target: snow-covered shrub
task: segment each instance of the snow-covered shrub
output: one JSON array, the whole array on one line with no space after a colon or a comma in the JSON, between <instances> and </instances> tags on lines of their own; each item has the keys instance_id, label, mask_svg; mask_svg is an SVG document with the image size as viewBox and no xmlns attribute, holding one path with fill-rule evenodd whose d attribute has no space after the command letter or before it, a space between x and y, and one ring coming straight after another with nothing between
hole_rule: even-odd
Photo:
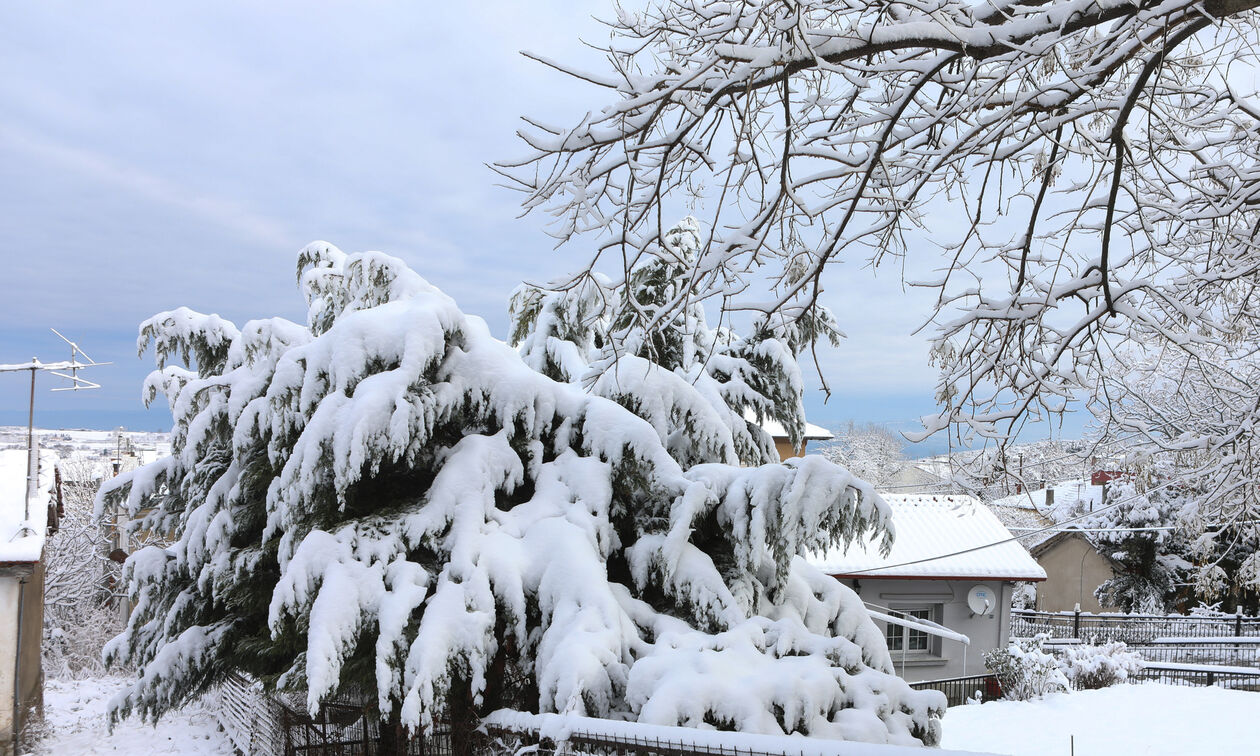
<instances>
[{"instance_id":1,"label":"snow-covered shrub","mask_svg":"<svg viewBox=\"0 0 1260 756\"><path fill-rule=\"evenodd\" d=\"M44 638L42 648L44 673L51 679L75 680L105 676L109 671L102 660L102 651L109 640L123 630L125 626L121 608L107 601L92 601L73 613L60 610L46 615ZM124 668L115 668L113 672L129 672Z\"/></svg>"},{"instance_id":2,"label":"snow-covered shrub","mask_svg":"<svg viewBox=\"0 0 1260 756\"><path fill-rule=\"evenodd\" d=\"M869 485L818 456L744 468L726 416L672 371L656 371L621 403L546 376L397 259L376 252L350 255L318 242L301 252L298 275L309 306L306 326L277 318L236 325L181 308L144 322L139 345L154 344L159 366L146 382L147 396L165 395L173 412L172 455L109 482L97 500L122 506L148 529L179 534L172 547L141 549L127 560L125 575L136 605L126 630L106 648L109 660L139 665L138 680L114 700L114 717L135 711L154 719L239 669L277 688L303 692L310 712L341 690L370 690L386 731L428 728L444 717L457 729L500 707L774 733L794 732L866 741L936 744L945 701L937 691L915 691L895 675L884 640L853 591L809 566L798 554L846 544L865 533L892 535L888 507ZM768 338L749 348L758 356L776 349ZM668 422L668 432L631 409ZM751 397L753 383L736 382Z\"/></svg>"},{"instance_id":3,"label":"snow-covered shrub","mask_svg":"<svg viewBox=\"0 0 1260 756\"><path fill-rule=\"evenodd\" d=\"M54 679L77 679L100 676L106 672L101 656L105 643L123 629L122 614L109 587L122 575L118 564L109 560L106 535L93 515L92 502L101 479L92 473L92 464L84 458L69 456L62 460L64 510L56 534L47 541L44 552L44 637L42 645L44 673Z\"/></svg>"},{"instance_id":4,"label":"snow-covered shrub","mask_svg":"<svg viewBox=\"0 0 1260 756\"><path fill-rule=\"evenodd\" d=\"M1139 654L1128 651L1125 642L1114 641L1099 645L1090 644L1065 648L1060 660L1066 678L1075 689L1099 689L1128 681L1142 669L1143 663Z\"/></svg>"},{"instance_id":5,"label":"snow-covered shrub","mask_svg":"<svg viewBox=\"0 0 1260 756\"><path fill-rule=\"evenodd\" d=\"M1070 690L1070 686L1054 655L1043 650L1044 634L1031 639L1022 640L1003 649L995 649L985 652L983 657L987 668L997 677L1004 698L1011 700L1031 700L1052 693Z\"/></svg>"},{"instance_id":6,"label":"snow-covered shrub","mask_svg":"<svg viewBox=\"0 0 1260 756\"><path fill-rule=\"evenodd\" d=\"M1187 499L1187 493L1176 488L1140 491L1133 481L1121 479L1107 482L1107 502L1116 504L1115 508L1106 508L1080 522L1082 528L1098 531L1090 536L1099 550L1110 556L1116 574L1097 587L1094 594L1102 605L1119 607L1126 612L1161 614L1168 612L1183 574L1193 566L1181 556L1184 546L1182 536L1175 530L1161 528L1175 525Z\"/></svg>"},{"instance_id":7,"label":"snow-covered shrub","mask_svg":"<svg viewBox=\"0 0 1260 756\"><path fill-rule=\"evenodd\" d=\"M1012 609L1023 610L1036 608L1036 584L1031 582L1023 581L1015 582L1012 594L1011 605Z\"/></svg>"}]
</instances>

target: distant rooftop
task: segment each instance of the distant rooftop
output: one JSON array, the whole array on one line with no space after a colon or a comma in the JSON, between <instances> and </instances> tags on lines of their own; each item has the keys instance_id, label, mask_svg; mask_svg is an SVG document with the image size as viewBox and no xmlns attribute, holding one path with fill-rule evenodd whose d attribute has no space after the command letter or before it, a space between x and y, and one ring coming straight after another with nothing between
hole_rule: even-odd
<instances>
[{"instance_id":1,"label":"distant rooftop","mask_svg":"<svg viewBox=\"0 0 1260 756\"><path fill-rule=\"evenodd\" d=\"M0 450L0 563L38 562L41 557L47 530L47 513L50 493L54 485L56 455L46 452L41 453L40 476L37 495L29 504L29 520L26 516L27 454L25 449Z\"/></svg>"},{"instance_id":2,"label":"distant rooftop","mask_svg":"<svg viewBox=\"0 0 1260 756\"><path fill-rule=\"evenodd\" d=\"M891 506L896 537L888 557L879 556L879 539L868 539L853 543L846 551L837 549L809 557L810 563L830 575L845 578L893 578L1037 581L1046 579L1046 574L1023 546L1014 541L937 559L943 555L1008 540L1013 537L990 509L972 496L916 495L881 494Z\"/></svg>"},{"instance_id":3,"label":"distant rooftop","mask_svg":"<svg viewBox=\"0 0 1260 756\"><path fill-rule=\"evenodd\" d=\"M788 438L787 430L782 424L772 418L766 417L762 422L758 423L762 429L775 438ZM806 422L804 440L829 440L834 438L834 434L826 429L811 423ZM744 416L747 421L756 423L756 414L750 411L745 411Z\"/></svg>"}]
</instances>

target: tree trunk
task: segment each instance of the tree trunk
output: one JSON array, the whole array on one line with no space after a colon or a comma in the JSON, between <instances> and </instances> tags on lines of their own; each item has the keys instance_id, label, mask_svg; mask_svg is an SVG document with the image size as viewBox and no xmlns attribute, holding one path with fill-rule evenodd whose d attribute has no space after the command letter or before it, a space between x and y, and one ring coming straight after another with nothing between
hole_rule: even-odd
<instances>
[{"instance_id":1,"label":"tree trunk","mask_svg":"<svg viewBox=\"0 0 1260 756\"><path fill-rule=\"evenodd\" d=\"M451 756L473 756L478 719L473 704L471 682L462 676L453 680L449 695L448 710L450 721Z\"/></svg>"},{"instance_id":2,"label":"tree trunk","mask_svg":"<svg viewBox=\"0 0 1260 756\"><path fill-rule=\"evenodd\" d=\"M408 749L408 739L407 733L401 722L399 710L395 708L387 716L382 718L379 724L379 738L376 752L377 756L406 756Z\"/></svg>"}]
</instances>

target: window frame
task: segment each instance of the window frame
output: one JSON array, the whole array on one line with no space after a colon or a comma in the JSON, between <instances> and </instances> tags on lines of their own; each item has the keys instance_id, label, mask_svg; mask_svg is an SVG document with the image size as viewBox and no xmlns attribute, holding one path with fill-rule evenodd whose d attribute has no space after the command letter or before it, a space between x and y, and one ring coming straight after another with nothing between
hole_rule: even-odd
<instances>
[{"instance_id":1,"label":"window frame","mask_svg":"<svg viewBox=\"0 0 1260 756\"><path fill-rule=\"evenodd\" d=\"M890 654L899 657L903 655L910 657L941 657L941 637L918 630L886 622L885 642ZM916 603L914 604L893 604L887 608L897 616L908 614L916 618L942 625L944 603Z\"/></svg>"}]
</instances>

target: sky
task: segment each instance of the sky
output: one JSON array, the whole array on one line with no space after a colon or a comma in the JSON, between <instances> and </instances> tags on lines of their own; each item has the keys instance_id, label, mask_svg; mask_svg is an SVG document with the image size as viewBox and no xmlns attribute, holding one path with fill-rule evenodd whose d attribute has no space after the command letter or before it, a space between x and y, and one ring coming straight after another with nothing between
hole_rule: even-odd
<instances>
[{"instance_id":1,"label":"sky","mask_svg":"<svg viewBox=\"0 0 1260 756\"><path fill-rule=\"evenodd\" d=\"M0 12L0 363L65 359L69 350L49 329L63 332L103 365L90 371L98 391L52 393L59 381L42 376L37 384L36 424L46 427L165 429L170 423L165 407L143 408L139 387L152 362L135 355L137 324L154 313L183 305L241 322L254 317L304 317L294 277L296 252L309 241L326 240L346 251L379 250L398 256L505 337L507 295L522 280L546 281L578 267L586 252L577 242L556 250L541 215L520 216L520 195L500 186L486 164L522 154L515 132L523 114L565 124L604 104L608 95L521 56L528 49L576 65L600 68L600 59L582 40L598 44L608 32L591 14L611 10L605 3L487 1L467 4L399 2L311 3L6 3ZM826 402L813 375L805 404L811 422L834 428L851 419L911 431L933 409L935 371L927 366L927 335L913 335L928 311L925 293L903 288L899 272L841 264L829 271L824 296L849 338L820 357L832 395ZM25 423L29 385L26 374L0 374L0 424ZM916 447L923 453L940 450L943 438Z\"/></svg>"}]
</instances>

